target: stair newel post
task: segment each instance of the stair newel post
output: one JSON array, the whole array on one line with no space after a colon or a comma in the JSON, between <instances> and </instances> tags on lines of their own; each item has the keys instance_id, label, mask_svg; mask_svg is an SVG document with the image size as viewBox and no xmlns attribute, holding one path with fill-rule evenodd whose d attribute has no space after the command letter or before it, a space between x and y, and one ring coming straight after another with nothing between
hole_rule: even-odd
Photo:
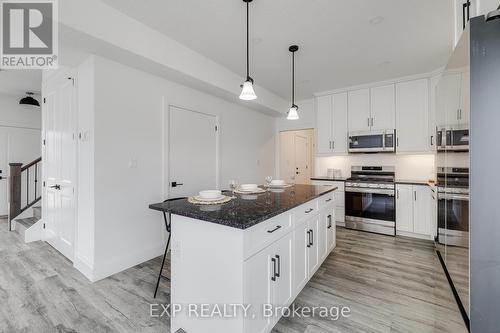
<instances>
[{"instance_id":1,"label":"stair newel post","mask_svg":"<svg viewBox=\"0 0 500 333\"><path fill-rule=\"evenodd\" d=\"M9 183L9 231L12 231L11 224L12 219L19 215L21 211L21 181L22 167L22 163L9 163L10 168Z\"/></svg>"}]
</instances>

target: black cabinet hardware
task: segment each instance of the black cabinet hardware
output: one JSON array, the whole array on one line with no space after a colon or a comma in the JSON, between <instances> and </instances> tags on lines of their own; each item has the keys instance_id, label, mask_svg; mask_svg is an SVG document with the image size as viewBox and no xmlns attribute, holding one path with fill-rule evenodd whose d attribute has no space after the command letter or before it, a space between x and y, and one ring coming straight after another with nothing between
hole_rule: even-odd
<instances>
[{"instance_id":1,"label":"black cabinet hardware","mask_svg":"<svg viewBox=\"0 0 500 333\"><path fill-rule=\"evenodd\" d=\"M51 186L49 187L53 189L60 190L61 189L60 185L56 184L56 185Z\"/></svg>"},{"instance_id":2,"label":"black cabinet hardware","mask_svg":"<svg viewBox=\"0 0 500 333\"><path fill-rule=\"evenodd\" d=\"M306 214L308 214L314 210L315 209L311 208L310 209L305 211Z\"/></svg>"},{"instance_id":3,"label":"black cabinet hardware","mask_svg":"<svg viewBox=\"0 0 500 333\"><path fill-rule=\"evenodd\" d=\"M315 245L314 244L314 239L313 230L310 230L311 234L310 232L311 238L311 246Z\"/></svg>"},{"instance_id":4,"label":"black cabinet hardware","mask_svg":"<svg viewBox=\"0 0 500 333\"><path fill-rule=\"evenodd\" d=\"M328 225L327 229L331 229L332 227L332 215L328 215Z\"/></svg>"},{"instance_id":5,"label":"black cabinet hardware","mask_svg":"<svg viewBox=\"0 0 500 333\"><path fill-rule=\"evenodd\" d=\"M308 240L307 247L309 248L311 247L310 240L311 239L310 234L310 230L308 230L307 233L307 239L308 237L307 242Z\"/></svg>"},{"instance_id":6,"label":"black cabinet hardware","mask_svg":"<svg viewBox=\"0 0 500 333\"><path fill-rule=\"evenodd\" d=\"M271 278L272 281L276 281L276 260L273 256L273 258L271 258L271 262L273 263L273 274Z\"/></svg>"},{"instance_id":7,"label":"black cabinet hardware","mask_svg":"<svg viewBox=\"0 0 500 333\"><path fill-rule=\"evenodd\" d=\"M279 225L274 228L274 229L266 231L269 233L272 233L280 229L281 227L281 225Z\"/></svg>"},{"instance_id":8,"label":"black cabinet hardware","mask_svg":"<svg viewBox=\"0 0 500 333\"><path fill-rule=\"evenodd\" d=\"M328 202L332 201L332 199L330 198L324 201Z\"/></svg>"},{"instance_id":9,"label":"black cabinet hardware","mask_svg":"<svg viewBox=\"0 0 500 333\"><path fill-rule=\"evenodd\" d=\"M280 277L281 267L280 268L281 264L280 257L279 255L276 255L277 265L278 269L277 270L276 277Z\"/></svg>"},{"instance_id":10,"label":"black cabinet hardware","mask_svg":"<svg viewBox=\"0 0 500 333\"><path fill-rule=\"evenodd\" d=\"M172 182L171 185L171 187L175 187L185 185L182 183Z\"/></svg>"}]
</instances>

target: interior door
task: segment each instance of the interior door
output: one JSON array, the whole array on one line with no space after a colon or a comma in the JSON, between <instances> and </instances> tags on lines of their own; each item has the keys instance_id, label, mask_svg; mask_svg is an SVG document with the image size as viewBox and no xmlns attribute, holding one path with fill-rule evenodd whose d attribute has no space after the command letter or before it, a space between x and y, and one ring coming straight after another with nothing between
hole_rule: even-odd
<instances>
[{"instance_id":1,"label":"interior door","mask_svg":"<svg viewBox=\"0 0 500 333\"><path fill-rule=\"evenodd\" d=\"M288 183L294 183L296 174L295 159L295 147L294 143L295 131L284 131L280 133L280 177Z\"/></svg>"},{"instance_id":2,"label":"interior door","mask_svg":"<svg viewBox=\"0 0 500 333\"><path fill-rule=\"evenodd\" d=\"M171 198L178 197L183 197L193 195L202 190L214 189L218 188L217 161L217 120L216 116L188 110L176 107L170 106L169 113L169 181L169 193Z\"/></svg>"},{"instance_id":3,"label":"interior door","mask_svg":"<svg viewBox=\"0 0 500 333\"><path fill-rule=\"evenodd\" d=\"M44 86L43 93L44 97L43 108L43 127L45 142L43 153L45 186L43 195L44 207L42 211L45 228L45 240L56 249L69 259L73 261L74 253L75 223L75 196L76 142L75 138L76 120L76 111L74 89L74 80L68 77L75 77L71 75L64 75L63 77L54 79Z\"/></svg>"},{"instance_id":4,"label":"interior door","mask_svg":"<svg viewBox=\"0 0 500 333\"><path fill-rule=\"evenodd\" d=\"M301 132L296 133L294 138L295 146L295 168L296 170L295 183L300 184L310 184L310 179L311 175L309 165L310 160L309 147L309 140L308 136L302 134Z\"/></svg>"}]
</instances>

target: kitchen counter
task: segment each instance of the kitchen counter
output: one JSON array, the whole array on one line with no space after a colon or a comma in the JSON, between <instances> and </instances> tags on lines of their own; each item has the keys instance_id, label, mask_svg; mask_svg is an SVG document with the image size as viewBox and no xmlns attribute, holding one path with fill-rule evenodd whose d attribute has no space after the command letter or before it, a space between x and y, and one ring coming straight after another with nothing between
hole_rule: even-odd
<instances>
[{"instance_id":1,"label":"kitchen counter","mask_svg":"<svg viewBox=\"0 0 500 333\"><path fill-rule=\"evenodd\" d=\"M396 179L395 182L397 184L417 185L423 185L434 186L434 184L429 182L428 180L419 180L401 179Z\"/></svg>"},{"instance_id":2,"label":"kitchen counter","mask_svg":"<svg viewBox=\"0 0 500 333\"><path fill-rule=\"evenodd\" d=\"M197 205L189 203L186 199L163 203L152 204L148 207L154 210L169 212L173 214L240 229L246 229L321 196L330 192L334 191L338 188L334 186L295 185L284 189L271 189L265 193L257 195L235 195L238 197L227 203L219 205Z\"/></svg>"},{"instance_id":3,"label":"kitchen counter","mask_svg":"<svg viewBox=\"0 0 500 333\"><path fill-rule=\"evenodd\" d=\"M346 178L341 177L339 178L335 178L324 176L320 176L318 177L313 177L309 178L312 180L323 181L346 181Z\"/></svg>"}]
</instances>

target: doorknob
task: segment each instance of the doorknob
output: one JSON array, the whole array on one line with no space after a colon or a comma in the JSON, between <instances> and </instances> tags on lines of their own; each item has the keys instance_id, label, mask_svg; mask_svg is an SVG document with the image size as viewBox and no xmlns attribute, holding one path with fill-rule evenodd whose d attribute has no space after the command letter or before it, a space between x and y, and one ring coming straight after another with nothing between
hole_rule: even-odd
<instances>
[{"instance_id":1,"label":"doorknob","mask_svg":"<svg viewBox=\"0 0 500 333\"><path fill-rule=\"evenodd\" d=\"M56 185L51 186L49 187L53 189L60 190L61 189L60 185L56 184Z\"/></svg>"},{"instance_id":2,"label":"doorknob","mask_svg":"<svg viewBox=\"0 0 500 333\"><path fill-rule=\"evenodd\" d=\"M185 184L174 182L172 182L171 185L171 187L175 187L184 185Z\"/></svg>"}]
</instances>

